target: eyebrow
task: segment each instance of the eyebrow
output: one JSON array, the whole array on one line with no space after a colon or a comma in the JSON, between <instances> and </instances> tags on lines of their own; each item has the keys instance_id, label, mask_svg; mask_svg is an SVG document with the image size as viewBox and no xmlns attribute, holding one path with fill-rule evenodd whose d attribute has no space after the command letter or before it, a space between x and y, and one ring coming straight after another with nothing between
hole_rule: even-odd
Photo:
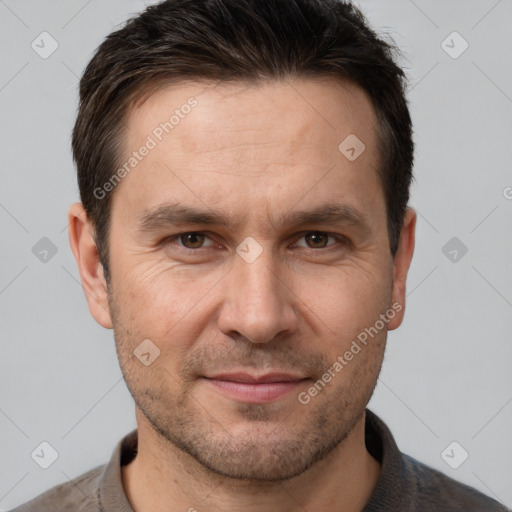
<instances>
[{"instance_id":1,"label":"eyebrow","mask_svg":"<svg viewBox=\"0 0 512 512\"><path fill-rule=\"evenodd\" d=\"M165 203L149 211L145 211L137 223L137 231L144 232L149 232L171 227L176 227L184 225L211 225L226 227L232 231L238 231L243 225L243 221L236 221L223 213L211 210L204 210L176 203ZM282 215L278 220L278 225L285 226L298 226L312 224L337 224L354 225L366 231L370 231L370 224L366 214L354 207L337 203L327 203L310 210L296 210Z\"/></svg>"}]
</instances>

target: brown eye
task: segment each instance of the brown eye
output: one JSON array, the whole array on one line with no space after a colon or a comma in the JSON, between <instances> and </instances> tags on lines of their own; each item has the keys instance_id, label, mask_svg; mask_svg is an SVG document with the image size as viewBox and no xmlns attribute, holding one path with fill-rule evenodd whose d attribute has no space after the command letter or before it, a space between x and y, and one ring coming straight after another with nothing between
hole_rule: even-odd
<instances>
[{"instance_id":1,"label":"brown eye","mask_svg":"<svg viewBox=\"0 0 512 512\"><path fill-rule=\"evenodd\" d=\"M186 248L193 249L201 248L204 242L205 235L200 233L185 233L179 236L180 241Z\"/></svg>"},{"instance_id":2,"label":"brown eye","mask_svg":"<svg viewBox=\"0 0 512 512\"><path fill-rule=\"evenodd\" d=\"M314 248L322 248L327 247L329 236L327 233L319 232L312 232L305 235L304 237L307 242L309 247Z\"/></svg>"}]
</instances>

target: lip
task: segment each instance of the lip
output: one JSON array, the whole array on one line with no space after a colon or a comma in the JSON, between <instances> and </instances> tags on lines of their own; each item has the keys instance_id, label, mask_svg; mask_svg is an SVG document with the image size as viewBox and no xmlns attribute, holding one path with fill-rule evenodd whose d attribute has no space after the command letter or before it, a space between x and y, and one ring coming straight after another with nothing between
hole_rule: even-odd
<instances>
[{"instance_id":1,"label":"lip","mask_svg":"<svg viewBox=\"0 0 512 512\"><path fill-rule=\"evenodd\" d=\"M234 372L230 373L222 373L209 376L204 376L209 379L253 384L284 382L290 382L304 380L304 377L300 376L296 376L286 373L280 373L276 372L258 375L254 375L244 372Z\"/></svg>"},{"instance_id":2,"label":"lip","mask_svg":"<svg viewBox=\"0 0 512 512\"><path fill-rule=\"evenodd\" d=\"M244 372L226 373L205 377L204 382L225 396L240 402L251 403L268 403L284 397L302 385L309 378L283 373L271 373L260 375L253 375Z\"/></svg>"}]
</instances>

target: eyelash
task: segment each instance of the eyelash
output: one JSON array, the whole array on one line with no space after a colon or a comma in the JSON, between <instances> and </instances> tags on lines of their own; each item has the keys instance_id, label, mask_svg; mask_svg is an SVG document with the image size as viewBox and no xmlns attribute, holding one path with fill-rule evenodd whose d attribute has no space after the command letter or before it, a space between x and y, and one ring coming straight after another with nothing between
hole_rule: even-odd
<instances>
[{"instance_id":1,"label":"eyelash","mask_svg":"<svg viewBox=\"0 0 512 512\"><path fill-rule=\"evenodd\" d=\"M333 238L344 246L348 245L350 242L346 237L322 231L313 230L304 232L299 238L299 240L309 234L315 233L318 234L326 235L329 237ZM166 246L180 239L182 236L192 234L203 235L207 238L211 239L205 232L197 231L192 231L190 232L184 232L173 235L164 239L161 243L162 246ZM339 245L335 243L322 247L318 248L308 247L301 247L307 249L312 251L327 250L331 249L337 245ZM191 248L186 247L182 245L179 245L180 249L191 251L198 251L202 249L206 249L210 246L205 247Z\"/></svg>"}]
</instances>

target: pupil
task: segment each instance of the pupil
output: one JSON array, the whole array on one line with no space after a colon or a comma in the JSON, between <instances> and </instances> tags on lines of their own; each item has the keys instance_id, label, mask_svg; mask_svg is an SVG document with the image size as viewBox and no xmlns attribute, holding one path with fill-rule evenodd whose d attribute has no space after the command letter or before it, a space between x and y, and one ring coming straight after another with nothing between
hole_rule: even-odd
<instances>
[{"instance_id":1,"label":"pupil","mask_svg":"<svg viewBox=\"0 0 512 512\"><path fill-rule=\"evenodd\" d=\"M325 237L323 233L316 232L318 233L313 233L307 236L311 237L310 238L310 240L313 239L313 244L318 244L319 241L322 246L326 245L321 243L322 240L320 239L324 238L324 243L325 241Z\"/></svg>"},{"instance_id":2,"label":"pupil","mask_svg":"<svg viewBox=\"0 0 512 512\"><path fill-rule=\"evenodd\" d=\"M191 233L184 236L186 242L185 244L187 247L187 244L196 247L197 245L201 245L202 241L200 236L195 233Z\"/></svg>"}]
</instances>

